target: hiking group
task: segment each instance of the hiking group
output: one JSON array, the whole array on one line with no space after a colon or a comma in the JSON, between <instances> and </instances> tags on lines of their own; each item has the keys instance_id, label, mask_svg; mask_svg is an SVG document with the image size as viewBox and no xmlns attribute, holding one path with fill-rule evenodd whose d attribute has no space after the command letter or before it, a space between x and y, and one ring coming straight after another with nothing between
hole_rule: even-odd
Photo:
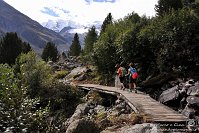
<instances>
[{"instance_id":1,"label":"hiking group","mask_svg":"<svg viewBox=\"0 0 199 133\"><path fill-rule=\"evenodd\" d=\"M134 64L132 63L129 64L128 72L126 69L127 68L125 68L123 63L119 63L121 64L117 64L118 71L117 69L117 71L120 82L121 86L120 84L120 89L125 90L127 87L128 89L131 93L134 88L135 93L137 93L136 86L136 81L138 76L137 71ZM128 83L128 85L124 84L127 83Z\"/></svg>"}]
</instances>

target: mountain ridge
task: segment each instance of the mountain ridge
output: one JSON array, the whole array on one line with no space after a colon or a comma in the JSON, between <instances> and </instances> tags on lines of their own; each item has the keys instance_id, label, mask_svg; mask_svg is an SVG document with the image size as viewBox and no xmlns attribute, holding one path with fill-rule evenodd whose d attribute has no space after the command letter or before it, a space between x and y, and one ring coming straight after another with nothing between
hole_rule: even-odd
<instances>
[{"instance_id":1,"label":"mountain ridge","mask_svg":"<svg viewBox=\"0 0 199 133\"><path fill-rule=\"evenodd\" d=\"M64 20L65 19L61 19L53 20L50 19L46 22L41 23L42 26L52 30L58 33L62 31L66 28L68 29L68 33L77 33L79 34L88 32L89 28L91 28L93 26L97 27L96 28L96 30L100 31L102 23L101 21L96 21L85 24L81 24L75 21L66 19ZM77 32L80 31L82 32Z\"/></svg>"},{"instance_id":2,"label":"mountain ridge","mask_svg":"<svg viewBox=\"0 0 199 133\"><path fill-rule=\"evenodd\" d=\"M43 26L34 20L33 20L27 16L17 10L2 0L0 0L0 37L7 33L8 32L16 32L21 39L26 42L30 43L31 47L38 53L41 53L47 42L51 42L55 43L59 51L63 51L63 49L68 49L70 45L68 41L62 36L58 33L54 31Z\"/></svg>"},{"instance_id":3,"label":"mountain ridge","mask_svg":"<svg viewBox=\"0 0 199 133\"><path fill-rule=\"evenodd\" d=\"M43 22L42 25L47 28L52 30L58 33L71 43L76 32L77 33L78 33L80 44L82 47L83 49L84 45L84 39L88 32L90 27L95 26L96 28L96 32L99 33L101 28L102 22L100 21L95 21L90 23L84 24L84 25L74 21L70 20L67 20L59 19L57 20L48 20L47 22Z\"/></svg>"}]
</instances>

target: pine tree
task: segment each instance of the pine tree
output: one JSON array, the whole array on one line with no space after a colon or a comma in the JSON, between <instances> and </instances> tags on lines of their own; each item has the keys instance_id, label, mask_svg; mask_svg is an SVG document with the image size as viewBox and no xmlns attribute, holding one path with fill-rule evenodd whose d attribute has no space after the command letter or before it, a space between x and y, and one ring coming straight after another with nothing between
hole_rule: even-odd
<instances>
[{"instance_id":1,"label":"pine tree","mask_svg":"<svg viewBox=\"0 0 199 133\"><path fill-rule=\"evenodd\" d=\"M172 10L177 10L183 8L183 5L182 0L158 0L158 4L156 5L155 6L155 10L157 13L157 15L162 16L166 13L170 12Z\"/></svg>"},{"instance_id":2,"label":"pine tree","mask_svg":"<svg viewBox=\"0 0 199 133\"><path fill-rule=\"evenodd\" d=\"M93 50L93 46L97 39L97 35L95 26L92 26L89 30L84 40L84 51L83 49L84 54L88 54Z\"/></svg>"},{"instance_id":3,"label":"pine tree","mask_svg":"<svg viewBox=\"0 0 199 133\"><path fill-rule=\"evenodd\" d=\"M22 45L22 51L23 53L27 53L32 50L30 44L25 42L23 42Z\"/></svg>"},{"instance_id":4,"label":"pine tree","mask_svg":"<svg viewBox=\"0 0 199 133\"><path fill-rule=\"evenodd\" d=\"M11 65L15 63L15 60L20 53L22 52L26 53L31 50L31 48L29 44L25 42L21 42L23 41L17 36L17 33L10 32L12 33L7 33L0 41L0 63L9 63L7 64Z\"/></svg>"},{"instance_id":5,"label":"pine tree","mask_svg":"<svg viewBox=\"0 0 199 133\"><path fill-rule=\"evenodd\" d=\"M50 42L48 42L45 47L42 53L42 59L44 59L46 61L50 60L49 59L55 62L56 60L57 62L58 52L58 51L54 43Z\"/></svg>"},{"instance_id":6,"label":"pine tree","mask_svg":"<svg viewBox=\"0 0 199 133\"><path fill-rule=\"evenodd\" d=\"M183 6L192 10L192 14L193 12L198 18L199 16L199 0L182 0Z\"/></svg>"},{"instance_id":7,"label":"pine tree","mask_svg":"<svg viewBox=\"0 0 199 133\"><path fill-rule=\"evenodd\" d=\"M105 19L101 27L100 37L101 35L105 30L108 25L114 23L112 22L113 20L111 13L109 13Z\"/></svg>"},{"instance_id":8,"label":"pine tree","mask_svg":"<svg viewBox=\"0 0 199 133\"><path fill-rule=\"evenodd\" d=\"M74 56L79 56L81 51L81 48L78 35L77 32L74 36L74 38L70 47L69 55Z\"/></svg>"}]
</instances>

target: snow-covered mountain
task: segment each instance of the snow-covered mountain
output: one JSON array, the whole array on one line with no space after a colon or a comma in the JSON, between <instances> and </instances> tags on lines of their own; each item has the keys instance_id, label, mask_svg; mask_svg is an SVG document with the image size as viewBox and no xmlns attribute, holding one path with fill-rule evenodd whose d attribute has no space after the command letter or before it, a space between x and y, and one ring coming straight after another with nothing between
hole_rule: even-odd
<instances>
[{"instance_id":1,"label":"snow-covered mountain","mask_svg":"<svg viewBox=\"0 0 199 133\"><path fill-rule=\"evenodd\" d=\"M46 22L42 23L43 26L54 31L59 33L60 32L61 32L63 36L63 30L67 33L76 33L80 34L87 33L89 28L93 26L93 25L95 26L97 31L99 32L99 31L101 27L102 22L100 21L96 21L89 23L85 24L81 24L77 22L71 20L67 20L60 19L56 20L48 20L48 22Z\"/></svg>"},{"instance_id":2,"label":"snow-covered mountain","mask_svg":"<svg viewBox=\"0 0 199 133\"><path fill-rule=\"evenodd\" d=\"M79 24L74 21L70 20L65 20L59 19L57 20L48 20L48 22L43 22L42 25L47 28L50 29L55 30L53 31L59 32L65 27L69 27L67 26L74 28L80 28L83 26Z\"/></svg>"},{"instance_id":3,"label":"snow-covered mountain","mask_svg":"<svg viewBox=\"0 0 199 133\"><path fill-rule=\"evenodd\" d=\"M48 20L48 22L46 22L42 23L43 26L54 31L58 33L67 40L68 40L68 43L71 44L75 33L78 33L80 43L83 48L83 44L85 36L86 36L89 29L90 28L94 25L96 28L96 30L99 34L102 22L100 21L93 21L95 22L85 24L81 24L71 20L65 20L60 19L56 20Z\"/></svg>"}]
</instances>

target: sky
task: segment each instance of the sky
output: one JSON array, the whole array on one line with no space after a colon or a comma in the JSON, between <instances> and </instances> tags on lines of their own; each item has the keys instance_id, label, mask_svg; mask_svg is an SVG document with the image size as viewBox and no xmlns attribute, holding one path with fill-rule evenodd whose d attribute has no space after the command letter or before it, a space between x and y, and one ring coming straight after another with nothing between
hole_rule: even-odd
<instances>
[{"instance_id":1,"label":"sky","mask_svg":"<svg viewBox=\"0 0 199 133\"><path fill-rule=\"evenodd\" d=\"M83 24L96 21L100 21L103 22L106 17L110 12L115 20L122 18L130 13L134 12L139 14L140 16L144 15L149 16L155 16L155 13L154 8L157 3L158 0L3 0L7 3L12 6L19 11L40 23L46 22L49 20L56 20L60 19L65 20L72 20L79 23Z\"/></svg>"}]
</instances>

